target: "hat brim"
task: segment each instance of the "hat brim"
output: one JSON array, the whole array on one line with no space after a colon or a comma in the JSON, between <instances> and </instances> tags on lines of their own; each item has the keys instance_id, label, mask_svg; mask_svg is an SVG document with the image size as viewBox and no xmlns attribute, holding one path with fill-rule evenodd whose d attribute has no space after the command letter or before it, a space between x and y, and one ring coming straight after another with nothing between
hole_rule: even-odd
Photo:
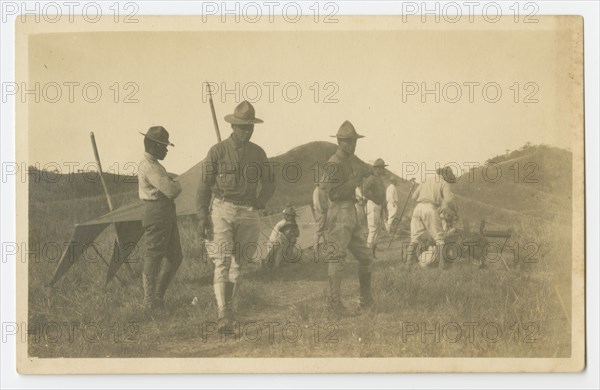
<instances>
[{"instance_id":1,"label":"hat brim","mask_svg":"<svg viewBox=\"0 0 600 390\"><path fill-rule=\"evenodd\" d=\"M145 137L151 139L151 140L164 145L171 146L175 146L174 144L169 142L165 142L149 136L143 133L140 132L138 133Z\"/></svg>"},{"instance_id":2,"label":"hat brim","mask_svg":"<svg viewBox=\"0 0 600 390\"><path fill-rule=\"evenodd\" d=\"M381 165L373 165L373 168L375 168L379 167L384 168L389 166L388 164L385 164Z\"/></svg>"},{"instance_id":3,"label":"hat brim","mask_svg":"<svg viewBox=\"0 0 600 390\"><path fill-rule=\"evenodd\" d=\"M224 117L224 120L229 123L234 124L239 124L243 125L252 124L258 124L263 123L265 122L261 119L257 118L249 119L244 119L237 117L233 114L229 114Z\"/></svg>"},{"instance_id":4,"label":"hat brim","mask_svg":"<svg viewBox=\"0 0 600 390\"><path fill-rule=\"evenodd\" d=\"M353 139L364 138L365 136L358 134L357 134L353 136L342 136L332 135L329 137L344 139Z\"/></svg>"}]
</instances>

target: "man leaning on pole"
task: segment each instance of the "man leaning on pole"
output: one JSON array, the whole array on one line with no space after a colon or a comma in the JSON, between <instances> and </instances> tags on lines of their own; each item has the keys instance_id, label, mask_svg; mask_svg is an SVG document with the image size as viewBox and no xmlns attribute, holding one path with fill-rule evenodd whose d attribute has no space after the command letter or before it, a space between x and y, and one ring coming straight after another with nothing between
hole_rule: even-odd
<instances>
[{"instance_id":1,"label":"man leaning on pole","mask_svg":"<svg viewBox=\"0 0 600 390\"><path fill-rule=\"evenodd\" d=\"M367 245L363 229L359 223L357 214L355 190L369 172L361 172L354 155L357 139L364 137L357 133L354 127L349 121L345 121L339 129L336 135L338 146L336 153L328 160L327 164L333 166L321 179L321 184L329 200L329 206L326 225L328 242L331 244L332 250L328 257L328 318L335 319L353 315L341 301L341 290L342 274L347 252L350 251L358 261L358 275L360 287L360 309L365 310L373 306L373 299L371 293L371 270L373 259Z\"/></svg>"},{"instance_id":2,"label":"man leaning on pole","mask_svg":"<svg viewBox=\"0 0 600 390\"><path fill-rule=\"evenodd\" d=\"M232 331L234 320L234 296L239 287L240 267L244 260L252 260L258 245L260 212L274 193L274 179L270 171L266 153L260 146L250 142L255 124L263 123L262 119L256 118L254 108L248 101L243 101L235 109L233 114L225 116L225 121L231 124L232 130L231 136L225 140L214 145L209 151L203 165L203 178L200 182L197 193L197 213L199 220L198 226L200 238L206 241L207 252L215 265L213 282L218 311L219 328L228 331Z\"/></svg>"}]
</instances>

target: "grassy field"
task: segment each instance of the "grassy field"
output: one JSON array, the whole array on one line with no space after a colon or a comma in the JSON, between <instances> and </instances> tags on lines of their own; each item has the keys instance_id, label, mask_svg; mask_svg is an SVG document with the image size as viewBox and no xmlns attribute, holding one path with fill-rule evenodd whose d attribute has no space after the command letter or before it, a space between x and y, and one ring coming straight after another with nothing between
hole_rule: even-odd
<instances>
[{"instance_id":1,"label":"grassy field","mask_svg":"<svg viewBox=\"0 0 600 390\"><path fill-rule=\"evenodd\" d=\"M37 253L29 258L29 352L32 357L206 357L219 356L256 357L567 357L571 354L570 314L570 218L563 213L549 213L540 218L508 208L503 209L478 199L467 202L464 192L461 199L462 215L476 223L482 214L489 220L514 229L514 234L505 247L502 259L490 260L487 267L481 268L468 261L455 262L447 270L423 268L416 264L402 263L400 254L402 242L408 238L402 235L387 249L388 237L383 233L374 270L373 288L376 305L372 312L334 322L328 321L325 315L326 264L307 249L299 262L290 264L273 274L262 274L254 263L246 266L238 297L239 322L236 335L227 337L215 331L216 309L211 285L212 265L200 256L201 251L192 218L179 220L185 260L167 294L167 308L163 314L148 318L142 313L141 256L131 258L131 272L123 266L118 274L124 285L115 279L108 286L104 285L107 268L98 257L88 254L53 288L46 287L56 267L59 255L56 249L68 241L74 224L94 218L107 211L105 199L101 196L62 199L38 194L30 197L30 246ZM344 300L351 308L358 305L357 263L349 257L342 291ZM136 192L128 189L113 196L116 205L122 205L135 198ZM112 239L110 227L97 240L106 256ZM30 186L31 191L48 191L40 186Z\"/></svg>"}]
</instances>

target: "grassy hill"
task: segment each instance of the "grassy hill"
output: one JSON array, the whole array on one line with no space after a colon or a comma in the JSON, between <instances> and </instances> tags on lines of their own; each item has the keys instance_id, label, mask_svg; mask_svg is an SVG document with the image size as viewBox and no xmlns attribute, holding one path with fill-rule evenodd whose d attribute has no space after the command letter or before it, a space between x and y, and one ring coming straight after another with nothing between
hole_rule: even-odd
<instances>
[{"instance_id":1,"label":"grassy hill","mask_svg":"<svg viewBox=\"0 0 600 390\"><path fill-rule=\"evenodd\" d=\"M553 147L539 145L526 147L505 156L498 156L487 161L482 167L474 168L462 175L454 187L455 192L468 200L478 201L497 208L510 210L525 216L547 218L571 214L572 190L572 154L568 151Z\"/></svg>"},{"instance_id":2,"label":"grassy hill","mask_svg":"<svg viewBox=\"0 0 600 390\"><path fill-rule=\"evenodd\" d=\"M186 218L179 221L184 261L168 293L168 310L162 317L146 318L141 312L143 251L136 252L131 261L132 273L124 267L118 272L123 284L115 280L104 288L106 267L96 254L90 254L76 264L53 289L45 286L56 267L60 252L54 249L69 239L73 224L99 216L108 210L100 182L85 183L83 176L53 183L30 181L29 248L39 248L29 261L29 325L41 329L50 324L77 323L81 326L93 324L105 332L99 339L91 341L78 331L73 339L50 340L41 333L29 337L29 354L41 357L223 357L280 357L405 356L565 357L570 355L571 228L570 199L570 153L556 148L530 147L516 154L491 159L502 168L503 177L494 183L477 167L470 182L464 175L453 188L458 195L462 218L478 223L481 218L515 232L501 258L482 270L469 262L453 264L449 270L427 269L400 261L400 249L407 236L401 236L387 249L389 237L383 232L379 241L383 243L374 266L373 290L377 305L372 313L335 322L326 321L324 311L327 265L307 251L299 261L268 277L252 271L251 265L245 270L238 303L240 322L264 329L258 340L250 333L238 340L223 340L213 334L207 337L202 328L214 320L215 306L211 283L213 267L210 261L201 257L201 246L196 234L194 221ZM279 186L268 208L278 212L288 200L298 205L309 203L314 185L313 167L316 162L325 162L335 151L335 144L314 141L271 159L281 164L293 162L301 166L303 174L297 182ZM118 207L137 197L137 184L124 177L109 177L109 188ZM348 257L342 298L353 308L357 303L357 263ZM522 168L531 161L539 168L533 176L538 182L515 181L511 168L517 161ZM461 327L462 337L454 339L456 328L450 329L450 341L444 331L446 324L477 323L473 340L467 337L468 329ZM293 342L282 336L281 328L291 324L302 329L301 338ZM497 342L491 342L483 336L482 329L489 324L499 326L502 333ZM113 237L108 229L95 243L107 257ZM274 341L269 339L264 323L279 323ZM405 199L409 184L404 182L398 186L401 202ZM440 329L439 338L421 333L424 328ZM366 170L369 165L356 161ZM408 334L407 327L418 332Z\"/></svg>"},{"instance_id":3,"label":"grassy hill","mask_svg":"<svg viewBox=\"0 0 600 390\"><path fill-rule=\"evenodd\" d=\"M302 173L296 182L295 177L296 168L289 168L290 176L289 180L285 178L280 179L274 195L269 204L269 208L280 209L288 202L297 205L311 204L312 200L312 192L318 179L318 176L323 174L322 164L326 163L329 159L337 150L337 145L329 142L318 141L299 146L281 155L271 158L270 161L277 163L281 168L287 164L294 164ZM359 171L368 171L372 169L370 165L357 157L353 161ZM404 183L399 180L399 194L402 199L402 195L408 192L409 184ZM387 171L388 174L400 180L399 176Z\"/></svg>"}]
</instances>

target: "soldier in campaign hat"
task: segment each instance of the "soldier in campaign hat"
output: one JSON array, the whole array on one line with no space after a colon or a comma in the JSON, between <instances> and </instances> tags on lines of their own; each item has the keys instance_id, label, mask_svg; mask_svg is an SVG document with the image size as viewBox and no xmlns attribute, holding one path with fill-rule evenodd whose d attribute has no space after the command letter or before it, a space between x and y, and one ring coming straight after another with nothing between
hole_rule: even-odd
<instances>
[{"instance_id":1,"label":"soldier in campaign hat","mask_svg":"<svg viewBox=\"0 0 600 390\"><path fill-rule=\"evenodd\" d=\"M264 122L255 116L255 109L249 102L243 101L235 108L234 113L225 116L224 120L231 124L232 132L230 137L214 145L209 151L203 165L204 178L200 182L197 193L197 213L199 221L198 226L200 238L207 241L207 252L215 264L213 284L218 310L217 316L221 329L232 330L234 321L234 298L239 287L240 267L244 262L253 258L259 233L258 219L267 202L274 193L275 185L273 178L268 171L268 161L265 151L258 145L250 142L255 125Z\"/></svg>"},{"instance_id":2,"label":"soldier in campaign hat","mask_svg":"<svg viewBox=\"0 0 600 390\"><path fill-rule=\"evenodd\" d=\"M321 185L329 200L329 207L327 215L326 230L327 239L333 248L328 259L328 316L331 320L354 314L342 303L341 294L342 271L344 267L347 251L350 251L359 262L358 273L360 288L360 309L365 310L373 306L373 300L371 292L371 269L373 258L368 248L364 234L357 217L355 189L361 185L363 178L370 173L361 171L357 160L354 155L357 139L364 137L357 133L354 127L349 121L345 121L340 127L336 135L338 146L336 153L328 160L327 164L333 165L336 169L329 169L320 180Z\"/></svg>"},{"instance_id":3,"label":"soldier in campaign hat","mask_svg":"<svg viewBox=\"0 0 600 390\"><path fill-rule=\"evenodd\" d=\"M163 126L153 126L143 135L145 148L144 159L140 162L138 173L139 198L144 201L145 207L143 218L144 238L146 249L142 276L144 292L144 305L147 310L152 311L158 308L163 308L165 292L178 269L183 259L176 216L175 199L180 193L182 189L181 184L169 176L166 170L160 163L166 156L168 146L174 146L169 140L169 134Z\"/></svg>"}]
</instances>

